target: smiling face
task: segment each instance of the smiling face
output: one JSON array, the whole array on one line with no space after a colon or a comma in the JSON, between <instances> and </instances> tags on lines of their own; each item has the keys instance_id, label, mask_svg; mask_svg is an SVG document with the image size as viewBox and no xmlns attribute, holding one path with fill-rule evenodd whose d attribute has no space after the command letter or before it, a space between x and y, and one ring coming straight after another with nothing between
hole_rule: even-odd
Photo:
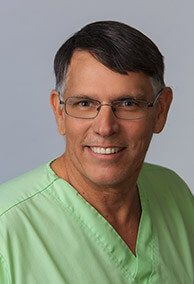
<instances>
[{"instance_id":1,"label":"smiling face","mask_svg":"<svg viewBox=\"0 0 194 284\"><path fill-rule=\"evenodd\" d=\"M111 107L107 106L102 107L96 118L92 119L78 119L67 115L64 110L60 108L57 94L54 90L51 95L51 102L55 115L60 133L66 135L66 150L65 155L66 169L70 176L81 182L84 181L91 185L102 187L113 187L127 183L131 180L136 182L137 177L140 170L151 139L154 132L160 132L163 128L168 110L171 100L171 93L168 88L161 96L158 102L154 107L147 110L147 115L143 118L135 120L127 120L116 118L113 113ZM124 96L132 96L136 98L152 101L154 97L152 85L149 77L141 72L129 72L127 76L112 71L103 65L86 51L76 51L73 56L70 65L68 69L67 84L63 100L73 96L86 96L99 101L104 104L108 104Z\"/></svg>"}]
</instances>

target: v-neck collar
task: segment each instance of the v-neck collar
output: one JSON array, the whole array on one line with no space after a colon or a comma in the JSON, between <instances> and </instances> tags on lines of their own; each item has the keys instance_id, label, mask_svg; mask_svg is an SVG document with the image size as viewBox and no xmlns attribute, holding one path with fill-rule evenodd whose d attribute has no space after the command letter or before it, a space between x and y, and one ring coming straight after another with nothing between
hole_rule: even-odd
<instances>
[{"instance_id":1,"label":"v-neck collar","mask_svg":"<svg viewBox=\"0 0 194 284\"><path fill-rule=\"evenodd\" d=\"M149 199L146 193L145 186L140 176L137 183L139 192L141 206L142 210L136 244L136 257L116 231L104 217L80 195L75 188L72 187L68 182L63 179L58 177L51 168L48 162L47 167L48 172L55 180L54 190L52 193L56 199L60 200L60 203L75 216L78 223L86 229L91 236L108 255L111 261L121 270L124 275L133 279L141 272L141 264L143 264L143 269L145 272L145 265L148 273L151 273L154 268L156 244L156 241L154 237L149 211Z\"/></svg>"}]
</instances>

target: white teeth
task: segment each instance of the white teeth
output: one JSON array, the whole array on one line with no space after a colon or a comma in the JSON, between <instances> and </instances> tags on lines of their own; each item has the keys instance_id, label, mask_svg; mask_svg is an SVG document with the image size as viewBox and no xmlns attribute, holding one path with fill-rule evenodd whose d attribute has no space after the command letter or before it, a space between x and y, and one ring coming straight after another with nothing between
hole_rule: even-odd
<instances>
[{"instance_id":1,"label":"white teeth","mask_svg":"<svg viewBox=\"0 0 194 284\"><path fill-rule=\"evenodd\" d=\"M101 154L105 154L105 155L117 153L119 150L119 148L118 147L110 148L93 147L91 147L91 149L94 153Z\"/></svg>"}]
</instances>

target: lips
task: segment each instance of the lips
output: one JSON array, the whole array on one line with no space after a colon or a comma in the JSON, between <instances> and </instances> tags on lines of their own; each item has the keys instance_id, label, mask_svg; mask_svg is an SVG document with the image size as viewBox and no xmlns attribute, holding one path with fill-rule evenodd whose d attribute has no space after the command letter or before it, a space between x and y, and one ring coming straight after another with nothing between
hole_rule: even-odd
<instances>
[{"instance_id":1,"label":"lips","mask_svg":"<svg viewBox=\"0 0 194 284\"><path fill-rule=\"evenodd\" d=\"M117 153L123 149L124 148L118 147L105 147L107 148L102 147L98 147L94 146L95 147L90 147L91 150L96 154L108 155Z\"/></svg>"}]
</instances>

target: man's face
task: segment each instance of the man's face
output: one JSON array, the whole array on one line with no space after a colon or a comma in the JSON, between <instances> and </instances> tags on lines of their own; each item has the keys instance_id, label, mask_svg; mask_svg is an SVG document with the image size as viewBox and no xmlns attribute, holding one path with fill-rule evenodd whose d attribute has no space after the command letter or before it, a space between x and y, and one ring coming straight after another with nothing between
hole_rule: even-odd
<instances>
[{"instance_id":1,"label":"man's face","mask_svg":"<svg viewBox=\"0 0 194 284\"><path fill-rule=\"evenodd\" d=\"M82 179L98 186L105 186L110 187L127 182L129 178L136 179L148 148L153 132L159 132L162 128L164 124L167 108L163 115L163 119L161 124L161 117L162 108L157 105L153 108L149 108L145 117L140 119L132 120L124 120L115 117L110 106L105 106L102 107L97 117L93 119L80 119L71 117L66 114L64 110L61 113L56 106L57 104L55 100L55 114L58 122L58 126L62 133L65 131L66 139L66 147L65 158L68 170L71 174L81 181ZM126 76L112 71L103 65L87 52L83 51L76 51L73 56L68 70L67 85L64 96L64 100L69 97L76 96L86 96L104 103L109 103L126 95L131 95L136 98L140 98L148 101L152 101L154 97L153 90L149 77L140 72L130 72ZM109 154L104 153L105 151Z\"/></svg>"}]
</instances>

